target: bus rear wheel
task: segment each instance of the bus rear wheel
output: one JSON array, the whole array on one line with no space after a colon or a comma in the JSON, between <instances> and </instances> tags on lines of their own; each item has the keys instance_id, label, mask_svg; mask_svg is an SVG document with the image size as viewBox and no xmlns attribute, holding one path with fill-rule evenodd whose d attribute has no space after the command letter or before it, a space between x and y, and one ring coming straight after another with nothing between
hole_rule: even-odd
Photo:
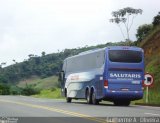
<instances>
[{"instance_id":1,"label":"bus rear wheel","mask_svg":"<svg viewBox=\"0 0 160 123\"><path fill-rule=\"evenodd\" d=\"M93 90L92 97L92 102L94 105L98 105L99 104L99 100L96 99L96 94Z\"/></svg>"},{"instance_id":2,"label":"bus rear wheel","mask_svg":"<svg viewBox=\"0 0 160 123\"><path fill-rule=\"evenodd\" d=\"M67 103L71 103L72 99L73 98L66 97L66 101Z\"/></svg>"},{"instance_id":3,"label":"bus rear wheel","mask_svg":"<svg viewBox=\"0 0 160 123\"><path fill-rule=\"evenodd\" d=\"M86 95L86 99L88 104L92 104L92 99L90 98L92 98L89 92L89 90L87 90Z\"/></svg>"},{"instance_id":4,"label":"bus rear wheel","mask_svg":"<svg viewBox=\"0 0 160 123\"><path fill-rule=\"evenodd\" d=\"M65 93L66 101L67 103L71 103L72 99L73 98L67 97L67 90L65 88Z\"/></svg>"}]
</instances>

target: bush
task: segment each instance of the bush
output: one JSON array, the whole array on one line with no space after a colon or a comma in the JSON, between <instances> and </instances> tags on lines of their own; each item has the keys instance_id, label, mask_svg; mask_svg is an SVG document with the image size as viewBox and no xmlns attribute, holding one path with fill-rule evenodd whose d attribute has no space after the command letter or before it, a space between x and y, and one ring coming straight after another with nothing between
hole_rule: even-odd
<instances>
[{"instance_id":1,"label":"bush","mask_svg":"<svg viewBox=\"0 0 160 123\"><path fill-rule=\"evenodd\" d=\"M22 88L21 88L17 86L11 86L10 89L10 94L13 95L21 95L22 91Z\"/></svg>"},{"instance_id":2,"label":"bush","mask_svg":"<svg viewBox=\"0 0 160 123\"><path fill-rule=\"evenodd\" d=\"M136 36L138 41L141 42L151 31L153 27L152 24L145 24L143 25L142 25L138 27Z\"/></svg>"},{"instance_id":3,"label":"bush","mask_svg":"<svg viewBox=\"0 0 160 123\"><path fill-rule=\"evenodd\" d=\"M22 93L22 95L30 96L31 95L39 94L40 92L40 90L39 89L35 89L32 85L27 85L25 86L27 87L23 88Z\"/></svg>"},{"instance_id":4,"label":"bush","mask_svg":"<svg viewBox=\"0 0 160 123\"><path fill-rule=\"evenodd\" d=\"M10 93L10 86L5 84L2 84L1 82L0 87L0 95L9 95Z\"/></svg>"},{"instance_id":5,"label":"bush","mask_svg":"<svg viewBox=\"0 0 160 123\"><path fill-rule=\"evenodd\" d=\"M154 17L152 24L155 26L156 26L160 25L160 11L157 16Z\"/></svg>"}]
</instances>

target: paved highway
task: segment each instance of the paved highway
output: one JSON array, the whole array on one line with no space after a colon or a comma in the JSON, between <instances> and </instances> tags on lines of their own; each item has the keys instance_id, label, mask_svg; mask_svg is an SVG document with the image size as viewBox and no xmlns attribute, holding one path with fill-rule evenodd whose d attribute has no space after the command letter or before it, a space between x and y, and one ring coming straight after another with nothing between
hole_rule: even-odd
<instances>
[{"instance_id":1,"label":"paved highway","mask_svg":"<svg viewBox=\"0 0 160 123\"><path fill-rule=\"evenodd\" d=\"M107 104L102 102L100 105L90 105L86 104L86 101L77 100L73 100L73 102L71 103L66 103L65 100L59 99L45 99L37 98L22 96L0 96L0 117L4 118L9 117L22 117L18 119L19 123L24 122L29 123L29 120L40 123L51 123L55 122L59 123L66 122L64 123L74 122L79 123L77 122L83 123L87 122L88 123L92 123L96 122L102 123L106 122L106 118L109 117L160 117L160 107L139 106L132 105L127 107L119 106L114 106L113 104L109 103Z\"/></svg>"}]
</instances>

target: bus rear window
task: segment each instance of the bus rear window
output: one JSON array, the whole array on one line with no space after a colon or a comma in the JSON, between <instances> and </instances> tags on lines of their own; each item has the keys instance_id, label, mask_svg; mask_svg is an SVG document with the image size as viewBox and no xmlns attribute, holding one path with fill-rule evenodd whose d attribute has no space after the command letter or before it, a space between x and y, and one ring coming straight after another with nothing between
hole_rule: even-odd
<instances>
[{"instance_id":1,"label":"bus rear window","mask_svg":"<svg viewBox=\"0 0 160 123\"><path fill-rule=\"evenodd\" d=\"M142 61L142 52L140 51L124 50L110 50L109 53L109 58L111 62L116 62L131 63L138 63Z\"/></svg>"}]
</instances>

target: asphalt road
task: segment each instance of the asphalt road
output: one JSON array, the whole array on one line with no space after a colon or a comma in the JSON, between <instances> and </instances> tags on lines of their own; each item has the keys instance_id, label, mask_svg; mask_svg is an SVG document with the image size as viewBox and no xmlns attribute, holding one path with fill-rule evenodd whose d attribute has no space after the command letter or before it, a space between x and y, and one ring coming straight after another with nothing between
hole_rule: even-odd
<instances>
[{"instance_id":1,"label":"asphalt road","mask_svg":"<svg viewBox=\"0 0 160 123\"><path fill-rule=\"evenodd\" d=\"M113 104L109 103L100 103L100 105L92 105L86 104L86 101L77 100L73 100L72 103L66 103L65 100L59 99L43 99L30 97L22 96L0 96L0 123L4 120L17 120L18 123L64 123L62 122L67 123L73 122L78 123L98 123L96 122L102 123L106 122L108 119L106 118L115 117L148 117L146 118L159 117L160 119L160 107L138 106L132 105L127 107L119 106L114 106Z\"/></svg>"}]
</instances>

